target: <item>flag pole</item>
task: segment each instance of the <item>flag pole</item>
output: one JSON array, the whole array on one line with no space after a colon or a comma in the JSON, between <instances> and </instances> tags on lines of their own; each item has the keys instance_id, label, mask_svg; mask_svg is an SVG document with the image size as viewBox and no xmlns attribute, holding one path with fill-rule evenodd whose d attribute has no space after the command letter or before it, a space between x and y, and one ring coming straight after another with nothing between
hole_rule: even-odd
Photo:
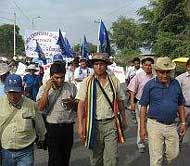
<instances>
[{"instance_id":1,"label":"flag pole","mask_svg":"<svg viewBox=\"0 0 190 166\"><path fill-rule=\"evenodd\" d=\"M14 11L14 37L13 50L13 57L16 57L16 13Z\"/></svg>"}]
</instances>

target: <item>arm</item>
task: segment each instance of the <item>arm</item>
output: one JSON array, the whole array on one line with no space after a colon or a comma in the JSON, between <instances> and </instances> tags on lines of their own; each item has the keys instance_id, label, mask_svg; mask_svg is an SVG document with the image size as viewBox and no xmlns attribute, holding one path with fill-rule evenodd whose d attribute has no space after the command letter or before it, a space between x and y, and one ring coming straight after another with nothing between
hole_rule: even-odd
<instances>
[{"instance_id":1,"label":"arm","mask_svg":"<svg viewBox=\"0 0 190 166\"><path fill-rule=\"evenodd\" d=\"M130 99L131 111L134 112L135 112L135 106L136 108L135 99L135 93L131 91L130 92Z\"/></svg>"},{"instance_id":2,"label":"arm","mask_svg":"<svg viewBox=\"0 0 190 166\"><path fill-rule=\"evenodd\" d=\"M85 142L85 129L83 120L84 120L85 103L84 101L80 100L79 100L77 113L78 125L78 134L80 138L82 144L86 143Z\"/></svg>"},{"instance_id":3,"label":"arm","mask_svg":"<svg viewBox=\"0 0 190 166\"><path fill-rule=\"evenodd\" d=\"M118 101L118 105L122 118L122 123L123 129L126 129L128 125L126 116L125 111L124 101L123 100L119 100L121 101Z\"/></svg>"},{"instance_id":4,"label":"arm","mask_svg":"<svg viewBox=\"0 0 190 166\"><path fill-rule=\"evenodd\" d=\"M141 106L140 113L140 138L142 142L144 142L146 137L147 137L148 133L147 135L146 121L146 119L147 107L145 106Z\"/></svg>"},{"instance_id":5,"label":"arm","mask_svg":"<svg viewBox=\"0 0 190 166\"><path fill-rule=\"evenodd\" d=\"M185 134L186 132L186 128L185 115L184 106L182 105L183 106L178 106L178 111L181 124L180 127L180 135L181 139Z\"/></svg>"},{"instance_id":6,"label":"arm","mask_svg":"<svg viewBox=\"0 0 190 166\"><path fill-rule=\"evenodd\" d=\"M37 102L38 109L41 111L43 111L48 104L48 100L49 90L50 90L52 86L52 82L51 79L49 79L46 84L44 90L44 91L41 97Z\"/></svg>"},{"instance_id":7,"label":"arm","mask_svg":"<svg viewBox=\"0 0 190 166\"><path fill-rule=\"evenodd\" d=\"M35 127L36 133L39 137L39 141L44 141L45 139L46 130L44 121L41 114L40 113L36 108L35 115L35 120L34 118L35 123Z\"/></svg>"}]
</instances>

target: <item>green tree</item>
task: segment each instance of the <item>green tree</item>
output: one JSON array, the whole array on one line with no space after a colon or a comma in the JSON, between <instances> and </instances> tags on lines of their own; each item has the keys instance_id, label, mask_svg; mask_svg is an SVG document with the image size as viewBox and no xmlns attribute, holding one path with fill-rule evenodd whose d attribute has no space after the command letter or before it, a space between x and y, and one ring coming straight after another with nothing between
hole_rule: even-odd
<instances>
[{"instance_id":1,"label":"green tree","mask_svg":"<svg viewBox=\"0 0 190 166\"><path fill-rule=\"evenodd\" d=\"M189 11L189 7L185 6L190 3L186 0L150 0L149 6L138 9L138 13L141 17L140 22L141 20L140 27L140 37L143 42L143 46L152 49L152 51L158 55L167 55L173 57L188 55L190 54L189 43L189 37L184 36L190 36L189 33L190 18Z\"/></svg>"},{"instance_id":2,"label":"green tree","mask_svg":"<svg viewBox=\"0 0 190 166\"><path fill-rule=\"evenodd\" d=\"M140 44L138 36L138 28L139 28L137 23L136 23L134 19L128 19L124 17L119 17L117 21L113 22L111 28L112 31L111 36L110 34L112 44L113 44L120 50L124 49L125 48L135 50L139 50Z\"/></svg>"},{"instance_id":3,"label":"green tree","mask_svg":"<svg viewBox=\"0 0 190 166\"><path fill-rule=\"evenodd\" d=\"M97 50L97 46L92 43L88 43L89 45L89 52L91 53L95 53ZM81 52L81 45L80 44L76 44L73 46L73 50L76 52Z\"/></svg>"},{"instance_id":4,"label":"green tree","mask_svg":"<svg viewBox=\"0 0 190 166\"><path fill-rule=\"evenodd\" d=\"M0 49L1 53L5 54L7 57L12 58L13 56L13 50L14 36L13 38L14 34L14 29L13 25L7 24L5 24L0 26ZM20 30L18 26L16 25L16 54L23 54L24 50L24 40L23 40L21 35L19 34L19 30Z\"/></svg>"}]
</instances>

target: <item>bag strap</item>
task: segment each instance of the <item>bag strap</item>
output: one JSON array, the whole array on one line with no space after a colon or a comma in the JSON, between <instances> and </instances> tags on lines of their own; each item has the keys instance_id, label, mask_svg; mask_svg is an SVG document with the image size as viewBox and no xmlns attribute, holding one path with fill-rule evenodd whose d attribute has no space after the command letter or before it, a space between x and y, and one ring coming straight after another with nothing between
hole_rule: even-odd
<instances>
[{"instance_id":1,"label":"bag strap","mask_svg":"<svg viewBox=\"0 0 190 166\"><path fill-rule=\"evenodd\" d=\"M58 98L61 94L63 87L60 89L56 89L56 91L53 98L53 101L52 101L50 106L45 108L45 115L49 114L52 110L52 109L56 102Z\"/></svg>"},{"instance_id":2,"label":"bag strap","mask_svg":"<svg viewBox=\"0 0 190 166\"><path fill-rule=\"evenodd\" d=\"M107 94L101 85L98 79L95 78L95 80L99 86L104 95L108 102L113 111L115 111L113 109L113 105L109 98ZM113 92L113 88L110 82L110 79L109 81L110 85ZM113 97L115 97L114 92L113 93Z\"/></svg>"},{"instance_id":3,"label":"bag strap","mask_svg":"<svg viewBox=\"0 0 190 166\"><path fill-rule=\"evenodd\" d=\"M16 115L17 111L15 110L13 110L13 111L9 116L4 122L4 123L1 128L0 131L0 141L2 137L3 132L10 122L14 117ZM1 144L1 141L0 142Z\"/></svg>"}]
</instances>

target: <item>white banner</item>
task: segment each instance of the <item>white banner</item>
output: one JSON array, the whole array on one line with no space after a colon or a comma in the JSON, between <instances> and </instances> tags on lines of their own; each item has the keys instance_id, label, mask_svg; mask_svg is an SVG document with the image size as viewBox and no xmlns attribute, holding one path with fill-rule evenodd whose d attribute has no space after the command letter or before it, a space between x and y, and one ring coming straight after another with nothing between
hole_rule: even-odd
<instances>
[{"instance_id":1,"label":"white banner","mask_svg":"<svg viewBox=\"0 0 190 166\"><path fill-rule=\"evenodd\" d=\"M57 32L44 31L40 31L26 30L25 33L25 52L27 57L38 57L38 56L37 52L33 51L36 49L36 40L37 40L39 44L42 49L43 52L47 58L50 58L57 53L60 53L60 50L58 45L56 44L58 39L59 34L57 30ZM65 32L62 32L63 37L65 37Z\"/></svg>"}]
</instances>

